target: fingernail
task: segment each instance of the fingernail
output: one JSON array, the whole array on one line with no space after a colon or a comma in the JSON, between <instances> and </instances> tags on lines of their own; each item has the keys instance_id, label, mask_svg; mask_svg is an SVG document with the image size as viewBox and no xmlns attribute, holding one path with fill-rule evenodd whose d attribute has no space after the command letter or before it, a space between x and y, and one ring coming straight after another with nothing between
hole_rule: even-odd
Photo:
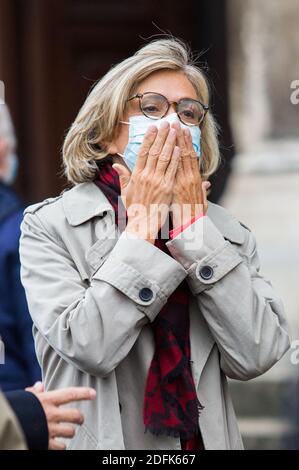
<instances>
[{"instance_id":1,"label":"fingernail","mask_svg":"<svg viewBox=\"0 0 299 470\"><path fill-rule=\"evenodd\" d=\"M169 125L168 121L163 121L160 126L160 128L165 129L169 127Z\"/></svg>"},{"instance_id":2,"label":"fingernail","mask_svg":"<svg viewBox=\"0 0 299 470\"><path fill-rule=\"evenodd\" d=\"M95 390L91 390L89 394L91 399L94 399L96 396L96 391Z\"/></svg>"}]
</instances>

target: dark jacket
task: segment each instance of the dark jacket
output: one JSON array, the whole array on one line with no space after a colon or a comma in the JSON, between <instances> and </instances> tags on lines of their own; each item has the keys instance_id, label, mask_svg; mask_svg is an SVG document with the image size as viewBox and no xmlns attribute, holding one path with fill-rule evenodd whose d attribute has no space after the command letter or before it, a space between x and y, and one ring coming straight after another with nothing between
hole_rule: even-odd
<instances>
[{"instance_id":1,"label":"dark jacket","mask_svg":"<svg viewBox=\"0 0 299 470\"><path fill-rule=\"evenodd\" d=\"M36 358L32 334L32 323L28 309L24 289L20 280L20 272L19 249L20 226L23 216L23 207L22 203L12 190L6 185L0 182L0 335L5 349L4 364L0 364L0 389L5 390L21 389L31 385L41 377L40 369Z\"/></svg>"},{"instance_id":2,"label":"dark jacket","mask_svg":"<svg viewBox=\"0 0 299 470\"><path fill-rule=\"evenodd\" d=\"M33 393L22 390L18 390L16 391L6 392L5 397L13 411L14 415L17 419L17 423L14 423L15 427L18 424L21 430L26 445L29 450L44 450L48 449L48 441L49 437L47 420L42 406L39 400ZM14 434L9 440L8 430L12 431L12 423L8 423L2 419L3 423L2 430L0 426L0 450L5 449L12 450L16 449L15 445L20 446L19 437Z\"/></svg>"}]
</instances>

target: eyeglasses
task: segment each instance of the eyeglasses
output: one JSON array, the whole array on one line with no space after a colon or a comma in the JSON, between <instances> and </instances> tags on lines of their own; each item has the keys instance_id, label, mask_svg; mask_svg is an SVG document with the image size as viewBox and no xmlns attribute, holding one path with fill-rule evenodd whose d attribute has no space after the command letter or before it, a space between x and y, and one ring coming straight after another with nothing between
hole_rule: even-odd
<instances>
[{"instance_id":1,"label":"eyeglasses","mask_svg":"<svg viewBox=\"0 0 299 470\"><path fill-rule=\"evenodd\" d=\"M175 107L178 117L183 124L190 126L197 126L201 124L209 108L209 106L202 103L200 101L189 98L184 98L178 101L169 102L165 96L159 93L147 92L143 93L138 93L127 100L128 102L138 97L139 101L139 106L142 113L151 119L161 119L166 115L172 103Z\"/></svg>"}]
</instances>

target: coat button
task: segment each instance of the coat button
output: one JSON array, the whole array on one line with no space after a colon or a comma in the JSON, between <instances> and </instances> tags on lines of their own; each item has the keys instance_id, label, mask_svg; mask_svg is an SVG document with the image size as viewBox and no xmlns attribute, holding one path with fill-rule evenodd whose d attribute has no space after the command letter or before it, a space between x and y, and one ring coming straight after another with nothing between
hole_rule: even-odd
<instances>
[{"instance_id":1,"label":"coat button","mask_svg":"<svg viewBox=\"0 0 299 470\"><path fill-rule=\"evenodd\" d=\"M199 274L202 279L207 280L211 279L214 273L212 266L206 265L200 269Z\"/></svg>"},{"instance_id":2,"label":"coat button","mask_svg":"<svg viewBox=\"0 0 299 470\"><path fill-rule=\"evenodd\" d=\"M153 296L153 291L149 288L145 288L147 287L143 288L139 291L139 298L143 301L147 302L151 300Z\"/></svg>"}]
</instances>

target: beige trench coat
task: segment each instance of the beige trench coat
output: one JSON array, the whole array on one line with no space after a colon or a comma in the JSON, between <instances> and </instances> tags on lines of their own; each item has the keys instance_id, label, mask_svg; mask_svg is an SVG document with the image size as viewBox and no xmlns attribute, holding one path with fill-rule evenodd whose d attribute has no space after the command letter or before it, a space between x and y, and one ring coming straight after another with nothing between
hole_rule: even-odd
<instances>
[{"instance_id":1,"label":"beige trench coat","mask_svg":"<svg viewBox=\"0 0 299 470\"><path fill-rule=\"evenodd\" d=\"M198 397L204 408L198 420L206 449L243 449L242 443L228 388L226 377L244 381L259 376L275 364L290 347L290 342L283 304L269 280L261 275L255 237L252 232L225 209L210 202L206 217L199 219L179 236L167 243L171 257L146 241L119 231L114 222L114 212L106 197L93 182L77 185L57 196L25 208L20 245L21 275L34 325L34 334L37 354L42 368L44 381L47 389L71 386L91 386L97 390L97 400L77 403L85 415L85 421L72 440L66 441L69 449L181 449L179 438L164 436L156 437L144 432L142 420L142 408L146 376L154 351L154 344L151 323L176 287L186 278L191 290L189 309L192 370ZM141 292L146 286L152 293L150 300L145 300Z\"/></svg>"}]
</instances>

